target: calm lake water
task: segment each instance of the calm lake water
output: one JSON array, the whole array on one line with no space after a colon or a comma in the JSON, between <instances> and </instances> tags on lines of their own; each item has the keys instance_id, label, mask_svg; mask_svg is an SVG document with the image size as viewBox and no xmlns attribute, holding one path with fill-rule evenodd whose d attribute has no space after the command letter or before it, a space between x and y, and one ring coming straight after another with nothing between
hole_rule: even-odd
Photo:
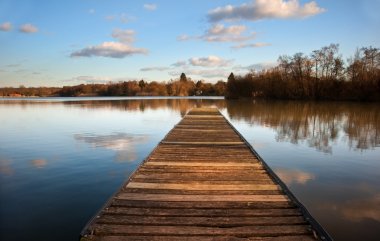
<instances>
[{"instance_id":1,"label":"calm lake water","mask_svg":"<svg viewBox=\"0 0 380 241\"><path fill-rule=\"evenodd\" d=\"M77 240L80 232L86 223L121 185L166 134L188 110L196 106L216 106L243 135L331 235L336 240L380 240L380 105L368 103L321 102L300 102L226 101L222 99L174 99L97 98L37 99L10 100L2 98L0 104L0 238L5 241L18 240Z\"/></svg>"}]
</instances>

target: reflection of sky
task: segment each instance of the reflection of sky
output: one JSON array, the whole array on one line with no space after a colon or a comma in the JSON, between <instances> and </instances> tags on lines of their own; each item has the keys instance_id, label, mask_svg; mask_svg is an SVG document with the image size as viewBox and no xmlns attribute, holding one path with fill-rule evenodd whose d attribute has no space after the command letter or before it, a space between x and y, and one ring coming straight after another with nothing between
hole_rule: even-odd
<instances>
[{"instance_id":1,"label":"reflection of sky","mask_svg":"<svg viewBox=\"0 0 380 241\"><path fill-rule=\"evenodd\" d=\"M11 166L11 161L9 159L1 158L0 156L0 174L3 175L11 175L13 174L13 170Z\"/></svg>"},{"instance_id":2,"label":"reflection of sky","mask_svg":"<svg viewBox=\"0 0 380 241\"><path fill-rule=\"evenodd\" d=\"M148 137L144 135L145 136L139 135L132 135L124 133L118 133L114 134L106 135L84 134L75 134L74 137L76 140L84 142L90 144L94 148L105 148L116 151L116 161L127 161L132 162L137 160L137 156L135 148L139 144L145 143L148 141Z\"/></svg>"},{"instance_id":3,"label":"reflection of sky","mask_svg":"<svg viewBox=\"0 0 380 241\"><path fill-rule=\"evenodd\" d=\"M301 184L305 184L309 181L315 179L315 178L314 174L303 171L298 170L280 169L275 169L274 171L281 179L283 181L289 186L293 183Z\"/></svg>"}]
</instances>

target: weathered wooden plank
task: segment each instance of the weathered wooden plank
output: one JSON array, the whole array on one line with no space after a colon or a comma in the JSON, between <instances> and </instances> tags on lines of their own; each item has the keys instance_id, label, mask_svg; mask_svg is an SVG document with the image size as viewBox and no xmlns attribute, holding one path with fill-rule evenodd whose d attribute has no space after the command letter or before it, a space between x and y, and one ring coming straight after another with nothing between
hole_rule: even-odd
<instances>
[{"instance_id":1,"label":"weathered wooden plank","mask_svg":"<svg viewBox=\"0 0 380 241\"><path fill-rule=\"evenodd\" d=\"M190 114L188 115L187 115L183 118L188 118L193 119L200 118L205 119L205 118L209 119L207 118L213 119L217 119L221 118L223 119L225 118L221 115L194 115Z\"/></svg>"},{"instance_id":2,"label":"weathered wooden plank","mask_svg":"<svg viewBox=\"0 0 380 241\"><path fill-rule=\"evenodd\" d=\"M242 185L269 184L275 184L273 180L269 179L246 180L242 181L228 180L229 181L221 180L185 180L173 179L175 180L167 179L164 180L160 179L153 179L133 178L131 179L135 182L146 183L166 183L183 184L192 185L203 184L207 184L228 185Z\"/></svg>"},{"instance_id":3,"label":"weathered wooden plank","mask_svg":"<svg viewBox=\"0 0 380 241\"><path fill-rule=\"evenodd\" d=\"M159 201L180 202L184 201L191 202L251 202L278 202L289 201L288 197L284 195L182 195L156 194L134 193L125 193L123 192L116 195L115 198L120 199L132 200L153 201Z\"/></svg>"},{"instance_id":4,"label":"weathered wooden plank","mask_svg":"<svg viewBox=\"0 0 380 241\"><path fill-rule=\"evenodd\" d=\"M193 141L186 141L188 142L182 141L162 141L163 144L168 144L185 145L243 145L244 143L245 142L237 141L207 141L197 141L199 142ZM198 138L201 139L203 138Z\"/></svg>"},{"instance_id":5,"label":"weathered wooden plank","mask_svg":"<svg viewBox=\"0 0 380 241\"><path fill-rule=\"evenodd\" d=\"M114 198L111 203L112 206L125 207L160 208L180 208L184 209L191 208L209 208L213 209L216 207L220 208L233 209L264 209L269 208L267 209L280 208L293 208L296 206L292 203L287 201L288 202L242 202L244 201L236 202L230 202L226 201L222 202L180 202L158 201L152 201L132 200L118 199Z\"/></svg>"},{"instance_id":6,"label":"weathered wooden plank","mask_svg":"<svg viewBox=\"0 0 380 241\"><path fill-rule=\"evenodd\" d=\"M96 222L100 224L134 225L153 225L184 226L211 227L235 227L255 225L267 226L280 225L287 225L306 224L305 220L301 216L283 217L190 217L144 216L137 216L115 215L107 215L105 214L97 218Z\"/></svg>"},{"instance_id":7,"label":"weathered wooden plank","mask_svg":"<svg viewBox=\"0 0 380 241\"><path fill-rule=\"evenodd\" d=\"M294 235L267 237L251 237L241 238L228 235L222 236L179 236L175 235L171 236L141 236L143 235L135 236L130 235L126 236L89 236L83 240L100 241L148 241L146 240L153 241L212 241L270 241L315 241L316 239L309 235L300 235L294 236Z\"/></svg>"},{"instance_id":8,"label":"weathered wooden plank","mask_svg":"<svg viewBox=\"0 0 380 241\"><path fill-rule=\"evenodd\" d=\"M172 189L154 189L132 188L127 188L123 190L125 191L123 192L133 193L139 193L160 194L180 194L191 195L198 194L202 195L206 194L213 195L238 195L236 194L243 195L265 195L282 194L284 193L280 190L227 190L194 190Z\"/></svg>"},{"instance_id":9,"label":"weathered wooden plank","mask_svg":"<svg viewBox=\"0 0 380 241\"><path fill-rule=\"evenodd\" d=\"M271 180L271 178L267 175L263 174L251 175L237 175L232 173L226 174L225 175L225 176L216 175L211 173L201 174L186 174L186 175L175 173L147 173L143 174L137 173L134 176L135 179L148 179L171 180L181 180L186 181L190 180L190 181L194 180L199 181L244 181L267 180Z\"/></svg>"},{"instance_id":10,"label":"weathered wooden plank","mask_svg":"<svg viewBox=\"0 0 380 241\"><path fill-rule=\"evenodd\" d=\"M298 209L291 208L277 209L223 209L219 208L209 209L199 209L190 208L186 209L166 208L144 208L122 207L109 207L102 212L105 214L115 215L154 216L160 216L183 217L245 217L280 217L297 216L301 216L301 215Z\"/></svg>"},{"instance_id":11,"label":"weathered wooden plank","mask_svg":"<svg viewBox=\"0 0 380 241\"><path fill-rule=\"evenodd\" d=\"M119 225L99 224L94 229L94 233L100 235L106 234L119 235L153 235L151 236L160 235L171 235L173 234L181 236L187 236L195 235L206 236L213 235L217 236L228 235L232 235L238 237L267 236L294 235L306 234L310 233L307 225L292 225L270 226L249 226L225 228L211 227L174 226L161 226Z\"/></svg>"},{"instance_id":12,"label":"weathered wooden plank","mask_svg":"<svg viewBox=\"0 0 380 241\"><path fill-rule=\"evenodd\" d=\"M157 183L141 183L132 181L134 182L130 182L125 186L128 188L133 188L156 189L167 189L190 190L242 190L240 191L249 190L282 190L278 185L262 184L256 184L250 185L246 184L234 185L226 185L208 184L204 184L196 183L189 185L190 184Z\"/></svg>"},{"instance_id":13,"label":"weathered wooden plank","mask_svg":"<svg viewBox=\"0 0 380 241\"><path fill-rule=\"evenodd\" d=\"M167 173L218 173L222 174L228 172L238 172L242 171L243 172L248 170L252 170L252 172L256 172L265 171L262 167L248 167L250 168L242 167L209 167L211 168L203 167L181 167L155 166L143 166L139 168L139 171L146 172L155 172L160 173L158 172Z\"/></svg>"},{"instance_id":14,"label":"weathered wooden plank","mask_svg":"<svg viewBox=\"0 0 380 241\"><path fill-rule=\"evenodd\" d=\"M190 162L192 163L186 162L148 162L144 163L144 166L192 166L196 167L194 166L217 167L260 167L261 165L257 163L249 163L229 162L225 163L205 162Z\"/></svg>"}]
</instances>

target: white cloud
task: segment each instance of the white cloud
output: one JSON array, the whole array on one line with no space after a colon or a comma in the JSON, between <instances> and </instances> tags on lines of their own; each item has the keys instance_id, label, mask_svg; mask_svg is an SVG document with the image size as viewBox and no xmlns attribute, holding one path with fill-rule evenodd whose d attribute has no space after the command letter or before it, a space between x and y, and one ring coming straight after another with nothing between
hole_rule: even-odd
<instances>
[{"instance_id":1,"label":"white cloud","mask_svg":"<svg viewBox=\"0 0 380 241\"><path fill-rule=\"evenodd\" d=\"M319 7L315 1L308 2L301 6L298 0L255 0L249 3L245 3L239 6L228 5L223 7L218 7L209 11L208 14L208 18L210 22L216 22L224 20L228 21L245 20L256 21L262 19L273 19L304 18L316 15L327 11L323 8Z\"/></svg>"},{"instance_id":2,"label":"white cloud","mask_svg":"<svg viewBox=\"0 0 380 241\"><path fill-rule=\"evenodd\" d=\"M34 33L38 32L38 28L35 26L29 23L22 25L19 29L20 32L25 33Z\"/></svg>"},{"instance_id":3,"label":"white cloud","mask_svg":"<svg viewBox=\"0 0 380 241\"><path fill-rule=\"evenodd\" d=\"M245 31L246 30L246 26L242 25L234 25L227 27L226 27L222 24L215 24L208 30L208 34L211 35L224 35L226 34L239 35Z\"/></svg>"},{"instance_id":4,"label":"white cloud","mask_svg":"<svg viewBox=\"0 0 380 241\"><path fill-rule=\"evenodd\" d=\"M1 24L0 25L0 31L7 31L5 32L12 30L12 24L9 22L5 22Z\"/></svg>"},{"instance_id":5,"label":"white cloud","mask_svg":"<svg viewBox=\"0 0 380 241\"><path fill-rule=\"evenodd\" d=\"M117 42L105 42L99 45L87 47L78 51L76 51L71 54L71 57L89 57L98 56L116 58L122 58L136 54L147 54L149 50L142 48L135 48L129 45L123 43Z\"/></svg>"},{"instance_id":6,"label":"white cloud","mask_svg":"<svg viewBox=\"0 0 380 241\"><path fill-rule=\"evenodd\" d=\"M134 39L135 32L134 30L128 29L122 30L124 29L114 29L112 33L112 37L116 39L120 42L125 43L130 43L134 42L135 38Z\"/></svg>"},{"instance_id":7,"label":"white cloud","mask_svg":"<svg viewBox=\"0 0 380 241\"><path fill-rule=\"evenodd\" d=\"M209 42L242 42L254 39L256 37L256 33L252 32L244 35L247 29L247 27L243 25L236 25L226 26L222 24L215 24L210 27L203 35L199 36L195 36L181 35L177 37L178 42L179 41L185 41L194 39L198 39Z\"/></svg>"},{"instance_id":8,"label":"white cloud","mask_svg":"<svg viewBox=\"0 0 380 241\"><path fill-rule=\"evenodd\" d=\"M69 79L64 79L60 81L65 82L77 82L78 84L81 83L88 83L92 84L97 83L101 83L116 82L114 83L120 82L134 80L139 79L136 77L119 77L101 76L97 76L85 75L81 75L83 76L79 76L73 77Z\"/></svg>"},{"instance_id":9,"label":"white cloud","mask_svg":"<svg viewBox=\"0 0 380 241\"><path fill-rule=\"evenodd\" d=\"M192 66L211 67L223 67L228 66L234 61L230 60L226 60L217 56L209 55L211 56L206 57L202 57L198 58L198 57L191 58L190 57L189 62Z\"/></svg>"},{"instance_id":10,"label":"white cloud","mask_svg":"<svg viewBox=\"0 0 380 241\"><path fill-rule=\"evenodd\" d=\"M112 41L108 42L104 42L98 45L90 46L74 52L69 56L74 57L89 57L98 56L116 58L123 58L131 55L138 54L147 54L149 50L142 48L136 48L131 45L135 40L134 36L136 31L129 29L115 29L112 33L112 37L118 40L118 42Z\"/></svg>"},{"instance_id":11,"label":"white cloud","mask_svg":"<svg viewBox=\"0 0 380 241\"><path fill-rule=\"evenodd\" d=\"M144 9L145 9L149 11L153 11L157 9L157 5L155 4L145 4L143 5Z\"/></svg>"},{"instance_id":12,"label":"white cloud","mask_svg":"<svg viewBox=\"0 0 380 241\"><path fill-rule=\"evenodd\" d=\"M270 43L258 42L256 43L250 43L252 44L244 43L232 46L231 48L233 49L250 48L258 48L267 46L271 46L271 44Z\"/></svg>"},{"instance_id":13,"label":"white cloud","mask_svg":"<svg viewBox=\"0 0 380 241\"><path fill-rule=\"evenodd\" d=\"M90 14L95 14L96 12L96 10L94 9L89 9L88 12Z\"/></svg>"},{"instance_id":14,"label":"white cloud","mask_svg":"<svg viewBox=\"0 0 380 241\"><path fill-rule=\"evenodd\" d=\"M246 30L246 26L242 25L234 25L227 27L226 27L222 24L214 24L216 25L211 26L211 28L207 30L206 34L201 37L204 41L213 42L240 42L250 40L255 38L256 34L255 33L251 33L247 35L242 35Z\"/></svg>"},{"instance_id":15,"label":"white cloud","mask_svg":"<svg viewBox=\"0 0 380 241\"><path fill-rule=\"evenodd\" d=\"M164 71L169 69L171 68L166 67L162 67L152 66L154 67L149 67L141 68L140 71Z\"/></svg>"}]
</instances>

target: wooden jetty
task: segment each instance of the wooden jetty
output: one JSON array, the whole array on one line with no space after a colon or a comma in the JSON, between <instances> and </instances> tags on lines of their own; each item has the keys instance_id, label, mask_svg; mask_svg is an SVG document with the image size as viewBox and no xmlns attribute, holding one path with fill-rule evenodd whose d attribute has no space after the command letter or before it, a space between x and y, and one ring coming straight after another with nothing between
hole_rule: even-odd
<instances>
[{"instance_id":1,"label":"wooden jetty","mask_svg":"<svg viewBox=\"0 0 380 241\"><path fill-rule=\"evenodd\" d=\"M130 177L122 187L86 226L81 234L81 241L158 240L277 240L331 240L330 236L321 227L246 141L221 114L216 108L195 108L190 111L168 134Z\"/></svg>"}]
</instances>

